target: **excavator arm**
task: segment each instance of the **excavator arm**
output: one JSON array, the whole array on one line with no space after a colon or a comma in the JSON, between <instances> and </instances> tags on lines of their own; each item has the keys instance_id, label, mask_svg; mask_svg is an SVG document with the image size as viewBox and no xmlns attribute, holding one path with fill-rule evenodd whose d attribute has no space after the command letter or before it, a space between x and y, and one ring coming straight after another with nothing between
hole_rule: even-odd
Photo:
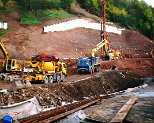
<instances>
[{"instance_id":1,"label":"excavator arm","mask_svg":"<svg viewBox=\"0 0 154 123\"><path fill-rule=\"evenodd\" d=\"M104 53L106 54L109 50L109 44L108 40L105 39L103 40L99 43L98 43L94 49L92 49L91 53L92 57L95 57L96 52L102 48Z\"/></svg>"},{"instance_id":2,"label":"excavator arm","mask_svg":"<svg viewBox=\"0 0 154 123\"><path fill-rule=\"evenodd\" d=\"M4 65L3 65L5 68L6 70L6 66L9 59L9 54L4 45L1 39L0 42L0 48L4 56L5 61L4 59Z\"/></svg>"},{"instance_id":3,"label":"excavator arm","mask_svg":"<svg viewBox=\"0 0 154 123\"><path fill-rule=\"evenodd\" d=\"M9 54L7 50L2 41L1 39L0 42L0 48L4 56L3 71L4 72L21 72L21 66L17 61L16 59L11 59L9 58Z\"/></svg>"}]
</instances>

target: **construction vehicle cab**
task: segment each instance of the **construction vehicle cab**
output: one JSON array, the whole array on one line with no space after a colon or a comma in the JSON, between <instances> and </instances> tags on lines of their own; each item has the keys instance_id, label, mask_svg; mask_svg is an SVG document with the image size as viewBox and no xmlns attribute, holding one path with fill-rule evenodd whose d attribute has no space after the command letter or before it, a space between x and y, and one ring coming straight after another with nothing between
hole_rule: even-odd
<instances>
[{"instance_id":1,"label":"construction vehicle cab","mask_svg":"<svg viewBox=\"0 0 154 123\"><path fill-rule=\"evenodd\" d=\"M6 66L4 63L4 68L5 66L4 70L7 72L10 72L13 71L11 72L16 71L20 71L18 70L22 71L21 70L20 68L19 70L20 66L16 59L9 59L6 64Z\"/></svg>"}]
</instances>

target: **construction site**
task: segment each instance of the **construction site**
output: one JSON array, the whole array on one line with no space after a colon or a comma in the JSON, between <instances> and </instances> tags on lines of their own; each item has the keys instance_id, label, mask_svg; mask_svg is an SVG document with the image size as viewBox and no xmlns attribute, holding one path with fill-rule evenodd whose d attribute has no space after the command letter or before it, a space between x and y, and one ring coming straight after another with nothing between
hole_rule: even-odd
<instances>
[{"instance_id":1,"label":"construction site","mask_svg":"<svg viewBox=\"0 0 154 123\"><path fill-rule=\"evenodd\" d=\"M1 21L6 22L9 30L5 35L0 37L0 113L0 123L69 123L106 123L110 122L115 123L154 123L154 48L154 42L139 32L133 30L129 30L114 23L106 21L106 7L105 0L102 0L103 11L100 23L92 18L79 15L75 15L69 18L45 20L43 24L35 25L22 25L19 23L20 17L18 12L14 11L5 12Z\"/></svg>"}]
</instances>

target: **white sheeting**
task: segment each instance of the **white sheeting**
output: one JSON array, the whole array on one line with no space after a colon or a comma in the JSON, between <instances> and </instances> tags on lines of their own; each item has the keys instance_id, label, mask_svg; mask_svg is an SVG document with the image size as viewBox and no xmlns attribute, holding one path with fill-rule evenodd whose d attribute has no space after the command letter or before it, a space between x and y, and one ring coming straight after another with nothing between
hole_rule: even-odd
<instances>
[{"instance_id":1,"label":"white sheeting","mask_svg":"<svg viewBox=\"0 0 154 123\"><path fill-rule=\"evenodd\" d=\"M0 107L0 118L1 118L6 115L9 115L13 117L13 119L19 119L30 116L31 115L33 115L41 112L41 108L39 104L37 99L36 98L36 97L33 98L26 101L10 105L6 106L4 106Z\"/></svg>"},{"instance_id":2,"label":"white sheeting","mask_svg":"<svg viewBox=\"0 0 154 123\"><path fill-rule=\"evenodd\" d=\"M7 29L7 23L4 23L0 22L0 29Z\"/></svg>"},{"instance_id":3,"label":"white sheeting","mask_svg":"<svg viewBox=\"0 0 154 123\"><path fill-rule=\"evenodd\" d=\"M101 24L99 23L92 23L86 20L82 19L73 19L75 20L66 21L68 22L63 22L58 24L54 24L49 26L45 26L44 28L44 32L51 32L60 31L64 31L76 28L87 28L97 30L101 30ZM107 25L106 26L106 31L109 32L110 32L121 35L123 29L119 29L119 28Z\"/></svg>"}]
</instances>

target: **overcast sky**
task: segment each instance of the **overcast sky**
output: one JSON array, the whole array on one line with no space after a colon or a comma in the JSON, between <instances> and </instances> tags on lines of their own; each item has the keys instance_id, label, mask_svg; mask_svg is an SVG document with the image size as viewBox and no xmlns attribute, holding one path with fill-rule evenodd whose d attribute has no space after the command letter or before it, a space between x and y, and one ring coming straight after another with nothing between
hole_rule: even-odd
<instances>
[{"instance_id":1,"label":"overcast sky","mask_svg":"<svg viewBox=\"0 0 154 123\"><path fill-rule=\"evenodd\" d=\"M144 0L147 4L152 6L153 8L154 6L154 0Z\"/></svg>"}]
</instances>

